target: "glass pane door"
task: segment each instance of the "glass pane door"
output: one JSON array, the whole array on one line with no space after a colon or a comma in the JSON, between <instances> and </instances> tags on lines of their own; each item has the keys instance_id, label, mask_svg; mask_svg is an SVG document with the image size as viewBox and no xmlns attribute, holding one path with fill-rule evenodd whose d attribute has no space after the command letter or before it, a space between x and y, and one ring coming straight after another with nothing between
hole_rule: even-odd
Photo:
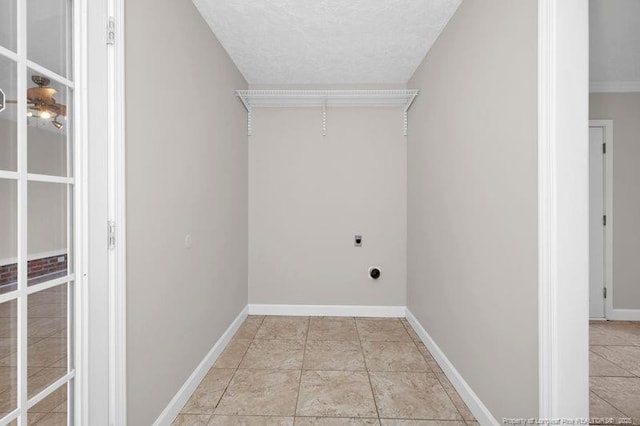
<instances>
[{"instance_id":1,"label":"glass pane door","mask_svg":"<svg viewBox=\"0 0 640 426\"><path fill-rule=\"evenodd\" d=\"M73 154L74 150L73 120L72 5L71 0L0 0L0 126L0 424L73 424L74 364L74 257L73 246L75 225L73 221L75 187Z\"/></svg>"}]
</instances>

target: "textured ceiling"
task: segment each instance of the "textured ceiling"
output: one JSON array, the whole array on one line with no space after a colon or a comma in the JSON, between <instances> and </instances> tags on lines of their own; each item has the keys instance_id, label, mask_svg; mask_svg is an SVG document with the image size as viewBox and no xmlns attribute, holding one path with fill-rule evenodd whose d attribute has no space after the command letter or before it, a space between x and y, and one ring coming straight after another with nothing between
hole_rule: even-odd
<instances>
[{"instance_id":1,"label":"textured ceiling","mask_svg":"<svg viewBox=\"0 0 640 426\"><path fill-rule=\"evenodd\" d=\"M627 82L640 81L640 0L592 0L589 2L590 8L590 81L616 82Z\"/></svg>"},{"instance_id":2,"label":"textured ceiling","mask_svg":"<svg viewBox=\"0 0 640 426\"><path fill-rule=\"evenodd\" d=\"M250 84L403 84L407 82L459 5L461 0L192 0L242 73Z\"/></svg>"}]
</instances>

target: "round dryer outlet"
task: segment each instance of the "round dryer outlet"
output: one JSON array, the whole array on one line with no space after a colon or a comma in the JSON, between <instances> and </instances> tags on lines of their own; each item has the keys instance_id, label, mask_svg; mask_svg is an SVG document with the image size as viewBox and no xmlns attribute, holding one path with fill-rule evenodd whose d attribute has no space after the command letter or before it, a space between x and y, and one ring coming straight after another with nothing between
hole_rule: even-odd
<instances>
[{"instance_id":1,"label":"round dryer outlet","mask_svg":"<svg viewBox=\"0 0 640 426\"><path fill-rule=\"evenodd\" d=\"M370 267L369 270L369 277L373 280L377 280L380 278L381 274L381 269L378 267Z\"/></svg>"}]
</instances>

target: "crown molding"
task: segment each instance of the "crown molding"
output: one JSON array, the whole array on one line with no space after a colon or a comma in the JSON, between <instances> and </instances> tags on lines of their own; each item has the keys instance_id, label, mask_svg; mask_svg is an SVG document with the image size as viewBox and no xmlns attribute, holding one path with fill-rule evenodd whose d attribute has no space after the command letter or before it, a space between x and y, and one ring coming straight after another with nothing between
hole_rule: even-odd
<instances>
[{"instance_id":1,"label":"crown molding","mask_svg":"<svg viewBox=\"0 0 640 426\"><path fill-rule=\"evenodd\" d=\"M590 81L590 93L619 93L640 92L640 81Z\"/></svg>"}]
</instances>

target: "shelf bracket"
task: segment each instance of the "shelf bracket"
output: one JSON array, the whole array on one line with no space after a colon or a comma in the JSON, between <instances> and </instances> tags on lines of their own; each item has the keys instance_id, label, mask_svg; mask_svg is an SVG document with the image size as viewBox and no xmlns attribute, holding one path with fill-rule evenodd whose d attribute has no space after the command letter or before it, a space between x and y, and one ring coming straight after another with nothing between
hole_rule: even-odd
<instances>
[{"instance_id":1,"label":"shelf bracket","mask_svg":"<svg viewBox=\"0 0 640 426\"><path fill-rule=\"evenodd\" d=\"M326 137L327 123L326 106L326 102L324 102L322 106L322 135Z\"/></svg>"},{"instance_id":2,"label":"shelf bracket","mask_svg":"<svg viewBox=\"0 0 640 426\"><path fill-rule=\"evenodd\" d=\"M403 110L403 132L404 136L408 136L408 109L406 106Z\"/></svg>"}]
</instances>

